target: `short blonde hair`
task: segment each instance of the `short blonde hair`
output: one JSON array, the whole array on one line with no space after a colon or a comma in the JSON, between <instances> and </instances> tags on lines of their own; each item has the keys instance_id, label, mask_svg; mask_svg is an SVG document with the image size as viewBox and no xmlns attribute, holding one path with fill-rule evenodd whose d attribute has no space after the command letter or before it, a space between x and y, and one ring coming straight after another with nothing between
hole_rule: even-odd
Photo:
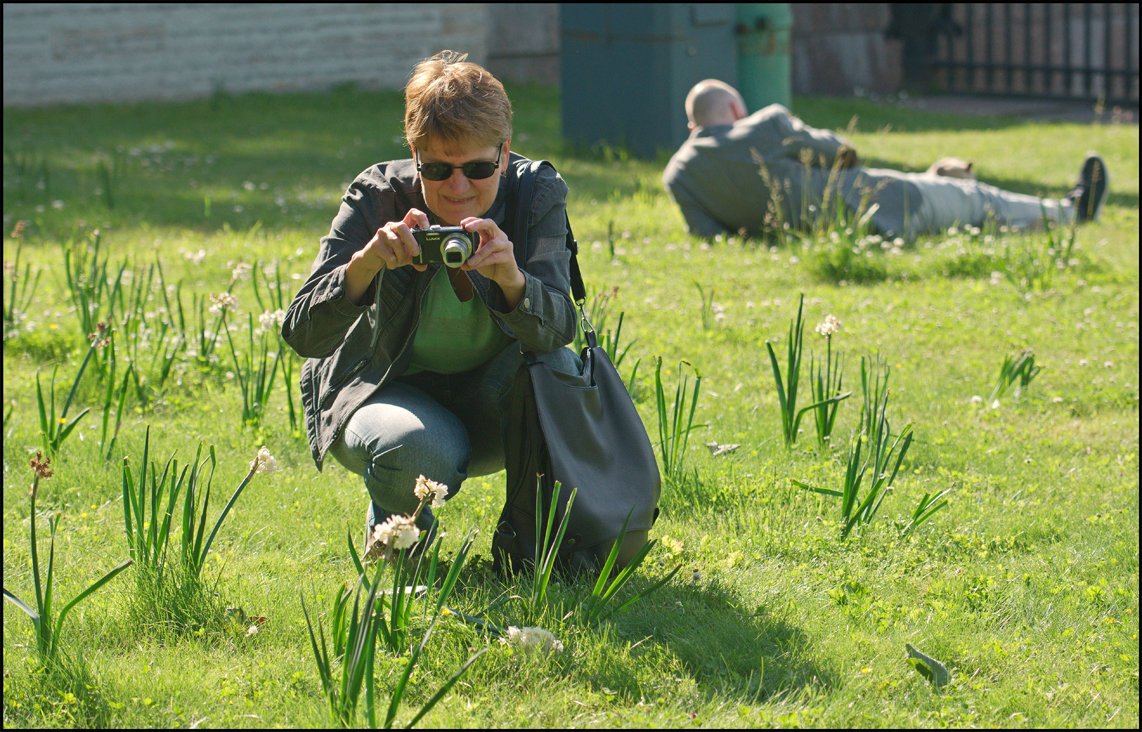
<instances>
[{"instance_id":1,"label":"short blonde hair","mask_svg":"<svg viewBox=\"0 0 1142 732\"><path fill-rule=\"evenodd\" d=\"M511 138L512 107L502 84L489 72L477 64L466 61L467 55L449 51L443 51L416 64L405 88L405 137L410 146L417 147L431 140L447 143L474 144L490 146L501 144Z\"/></svg>"}]
</instances>

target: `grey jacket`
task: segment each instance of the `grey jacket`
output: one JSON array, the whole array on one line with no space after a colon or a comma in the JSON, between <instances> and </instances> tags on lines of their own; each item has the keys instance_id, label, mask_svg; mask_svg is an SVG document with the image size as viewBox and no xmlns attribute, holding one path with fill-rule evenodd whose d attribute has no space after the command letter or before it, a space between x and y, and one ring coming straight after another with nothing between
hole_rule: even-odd
<instances>
[{"instance_id":1,"label":"grey jacket","mask_svg":"<svg viewBox=\"0 0 1142 732\"><path fill-rule=\"evenodd\" d=\"M893 171L858 168L831 170L845 139L830 131L811 128L780 105L774 103L732 124L697 128L672 157L663 174L664 185L681 210L690 232L701 237L741 231L755 235L786 222L796 229L813 224L814 209L819 211L826 202L828 188L831 200L843 200L848 209L861 215L874 202L878 204L871 223L884 234L902 232L910 215L914 215L921 197L918 188Z\"/></svg>"},{"instance_id":2,"label":"grey jacket","mask_svg":"<svg viewBox=\"0 0 1142 732\"><path fill-rule=\"evenodd\" d=\"M357 306L346 300L345 269L351 257L387 222L401 220L410 208L419 208L433 218L420 192L412 159L379 163L362 172L348 188L329 234L323 238L310 275L290 304L282 329L283 339L306 360L301 371L301 392L309 446L319 471L329 449L354 411L381 387L400 375L407 367L424 295L438 264L421 273L409 266L379 273L366 293L365 305ZM566 246L565 181L546 166L537 176L523 257L516 260L526 279L525 294L516 308L509 311L499 286L475 272L467 272L474 289L501 329L528 350L547 353L572 341L576 325L576 311L569 294L569 251ZM499 195L486 215L512 236L504 224L508 209L506 180L501 180ZM530 161L513 153L508 161L516 170Z\"/></svg>"}]
</instances>

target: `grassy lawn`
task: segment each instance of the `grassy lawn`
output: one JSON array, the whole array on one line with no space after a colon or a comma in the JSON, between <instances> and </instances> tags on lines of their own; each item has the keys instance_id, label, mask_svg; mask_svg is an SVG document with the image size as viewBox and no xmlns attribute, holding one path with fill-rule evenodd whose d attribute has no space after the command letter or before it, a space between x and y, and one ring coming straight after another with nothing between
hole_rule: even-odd
<instances>
[{"instance_id":1,"label":"grassy lawn","mask_svg":"<svg viewBox=\"0 0 1142 732\"><path fill-rule=\"evenodd\" d=\"M591 586L557 583L537 606L525 581L506 585L490 570L489 538L503 501L503 475L474 479L441 512L444 554L456 554L470 528L480 531L448 606L501 626L539 626L555 634L564 650L532 654L501 643L494 632L443 615L419 656L394 722L404 726L468 658L486 650L418 725L441 727L640 727L869 726L1138 727L1139 162L1137 125L1049 123L936 114L859 100L797 99L794 110L813 125L844 130L868 164L919 171L946 154L973 159L980 179L1012 190L1058 196L1070 189L1085 151L1098 150L1110 166L1111 192L1100 221L1076 230L1027 235L956 231L900 249L831 228L806 241L691 240L660 182L663 159L635 161L619 150L573 150L559 139L558 95L547 87L516 86L515 152L552 159L571 187L568 204L589 291L608 294L606 330L622 315L620 372L635 377L636 404L656 439L655 372L659 358L668 404L681 378L700 383L693 431L681 465L665 484L655 547L624 597L683 566L666 586L602 623L587 622L581 605ZM55 430L90 408L59 446L36 496L40 574L46 574L50 516L60 515L54 541L54 612L129 556L123 507L124 457L136 483L149 428L149 459L160 473L173 454L180 470L212 445L217 459L208 519L210 527L264 445L280 469L253 477L218 532L197 585L156 584L134 565L74 607L59 635L60 664L43 669L32 624L12 603L4 606L4 722L6 727L325 727L331 722L301 603L329 629L334 601L357 577L345 536L359 545L365 505L364 485L334 462L317 474L300 425L296 357L284 353L260 418L243 420L242 360L259 357L259 317L302 283L348 182L373 162L401 157L402 95L345 88L325 94L219 96L194 103L4 110L4 587L34 606L28 460L42 449L37 377ZM894 433L912 423L914 439L879 513L842 540L841 499L800 489L794 481L840 491L851 437L861 425L861 360L879 353L887 368ZM844 387L831 446L818 447L812 414L787 448L766 343L773 342L783 370L787 334L803 293L806 326L801 404L808 404L808 355L823 359L826 344L813 327L831 313L843 322L831 350L844 355ZM1005 358L1029 347L1042 370L1021 390L990 397ZM378 647L376 702L385 709L411 654ZM95 322L112 316L114 344L92 351L65 416L62 408L89 352L86 296ZM945 664L952 680L938 689L905 661L906 643ZM230 289L239 305L228 318L233 339L199 340L217 329L210 298ZM922 497L947 490L947 505L913 530L903 530ZM418 602L410 628L416 648L433 614ZM739 445L717 455L704 444ZM365 725L363 700L352 724Z\"/></svg>"}]
</instances>

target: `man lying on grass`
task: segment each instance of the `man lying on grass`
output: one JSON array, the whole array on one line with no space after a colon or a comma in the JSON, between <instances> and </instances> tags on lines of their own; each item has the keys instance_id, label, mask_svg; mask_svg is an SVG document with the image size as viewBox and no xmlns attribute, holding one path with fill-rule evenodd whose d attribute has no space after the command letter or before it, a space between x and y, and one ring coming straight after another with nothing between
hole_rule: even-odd
<instances>
[{"instance_id":1,"label":"man lying on grass","mask_svg":"<svg viewBox=\"0 0 1142 732\"><path fill-rule=\"evenodd\" d=\"M812 128L775 103L749 116L739 91L721 81L710 79L698 83L690 91L684 104L692 134L672 157L663 174L664 185L683 213L689 232L706 238L725 233L759 235L788 223L794 230L812 227L822 216L836 218L829 205L843 205L853 220L867 215L871 228L881 235L912 240L920 234L936 234L954 226L983 227L987 222L1020 230L1041 225L1044 215L1049 221L1067 224L1095 219L1109 187L1104 160L1092 153L1083 161L1076 186L1060 201L1006 191L965 176L964 167L935 165L923 174L861 167L855 149L834 132Z\"/></svg>"}]
</instances>

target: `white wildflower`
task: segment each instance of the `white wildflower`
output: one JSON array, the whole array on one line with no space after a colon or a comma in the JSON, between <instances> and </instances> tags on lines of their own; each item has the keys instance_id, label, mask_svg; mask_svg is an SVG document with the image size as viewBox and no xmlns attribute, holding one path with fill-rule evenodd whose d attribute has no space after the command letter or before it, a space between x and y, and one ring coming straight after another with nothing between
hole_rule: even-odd
<instances>
[{"instance_id":1,"label":"white wildflower","mask_svg":"<svg viewBox=\"0 0 1142 732\"><path fill-rule=\"evenodd\" d=\"M412 517L393 515L374 528L374 536L376 540L396 551L412 547L419 540L420 532Z\"/></svg>"},{"instance_id":2,"label":"white wildflower","mask_svg":"<svg viewBox=\"0 0 1142 732\"><path fill-rule=\"evenodd\" d=\"M425 501L428 497L432 497L431 508L442 508L450 489L445 485L428 479L422 474L418 478L414 489L414 493L421 502Z\"/></svg>"},{"instance_id":3,"label":"white wildflower","mask_svg":"<svg viewBox=\"0 0 1142 732\"><path fill-rule=\"evenodd\" d=\"M499 639L502 644L528 651L535 650L546 654L555 651L562 652L564 647L561 641L557 640L552 633L544 629L536 627L529 627L519 628L509 625L507 637Z\"/></svg>"},{"instance_id":4,"label":"white wildflower","mask_svg":"<svg viewBox=\"0 0 1142 732\"><path fill-rule=\"evenodd\" d=\"M828 314L823 322L818 324L815 329L817 333L827 338L832 338L830 337L842 329L842 322L832 314Z\"/></svg>"},{"instance_id":5,"label":"white wildflower","mask_svg":"<svg viewBox=\"0 0 1142 732\"><path fill-rule=\"evenodd\" d=\"M979 395L973 395L971 398L971 403L974 405L983 403L983 398Z\"/></svg>"},{"instance_id":6,"label":"white wildflower","mask_svg":"<svg viewBox=\"0 0 1142 732\"><path fill-rule=\"evenodd\" d=\"M281 309L271 311L267 311L258 316L259 326L258 332L261 333L276 331L280 329L284 322L285 316L285 311Z\"/></svg>"},{"instance_id":7,"label":"white wildflower","mask_svg":"<svg viewBox=\"0 0 1142 732\"><path fill-rule=\"evenodd\" d=\"M245 280L249 278L252 271L252 265L245 262L238 262L232 271L232 280L234 281Z\"/></svg>"},{"instance_id":8,"label":"white wildflower","mask_svg":"<svg viewBox=\"0 0 1142 732\"><path fill-rule=\"evenodd\" d=\"M213 294L210 296L212 304L209 309L210 315L218 316L227 311L236 310L238 305L237 298L231 293L227 292L223 292L216 295Z\"/></svg>"},{"instance_id":9,"label":"white wildflower","mask_svg":"<svg viewBox=\"0 0 1142 732\"><path fill-rule=\"evenodd\" d=\"M270 453L266 447L262 446L259 450L255 458L250 465L250 469L256 470L256 472L269 474L278 471L278 466L277 461Z\"/></svg>"}]
</instances>

